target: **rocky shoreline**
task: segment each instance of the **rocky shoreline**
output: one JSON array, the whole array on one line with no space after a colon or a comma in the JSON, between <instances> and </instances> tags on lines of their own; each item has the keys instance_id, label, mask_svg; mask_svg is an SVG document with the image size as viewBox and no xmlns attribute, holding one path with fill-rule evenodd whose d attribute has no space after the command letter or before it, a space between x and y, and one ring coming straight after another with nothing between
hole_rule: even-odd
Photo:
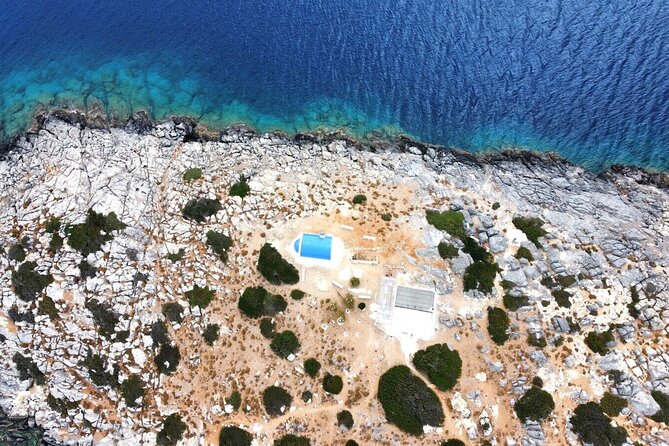
<instances>
[{"instance_id":1,"label":"rocky shoreline","mask_svg":"<svg viewBox=\"0 0 669 446\"><path fill-rule=\"evenodd\" d=\"M330 358L328 366L343 376L352 397L314 394L314 402L297 402L277 421L263 414L256 389L280 381L295 394L307 385L300 366L250 354L263 350L262 338L249 337L248 321L239 318L236 300L241 287L259 283L254 265L261 238L283 249L303 225L345 224L374 235L388 265L439 289L437 338L466 353L466 374L454 392L440 394L451 409L444 430L427 433L434 445L446 434L501 445L580 444L570 422L575 407L611 393L627 401L615 422L625 427L632 440L655 446L669 443L667 426L652 419L660 407L651 392L669 393L669 176L617 165L599 176L550 154L507 152L479 156L399 138L396 142L360 142L338 134L308 135L259 134L242 126L211 133L187 117L155 123L142 113L126 121L109 121L100 114L60 110L37 115L35 128L13 141L0 162L0 292L2 297L0 407L11 417L33 416L49 440L68 444L154 444L167 415L179 412L188 427L182 444L212 444L222 424L240 425L253 431L258 445L270 444L281 432L309 435L314 445L329 445L326 435L343 436L325 415L344 405L354 411L361 444L426 444L389 426L374 398L374 385L354 392L359 383L372 382L403 355L363 313L340 326L319 319L326 310L317 299L292 302L286 315L277 316L278 322L296 327L305 350L309 344L326 356L328 342L342 359ZM458 211L465 231L492 255L500 272L491 291L464 289L462 276L474 262L460 239L425 222L426 209ZM156 371L155 324L166 322L160 306L174 301L184 304L182 321L167 323L169 339L181 349L181 364L173 376ZM536 375L557 401L555 413L544 423L520 423L513 413L513 403L527 390ZM90 208L103 216L113 212L120 222L101 232L99 249L82 251L72 241L72 225L82 225ZM507 309L512 320L506 347L493 345L485 332L487 307L500 307L507 297L525 300L521 308ZM196 197L222 201L221 208L202 225L186 220L181 209ZM208 251L204 227L229 235L234 242L225 265ZM219 296L209 308L190 307L182 295L193 287L209 284ZM136 375L145 383L142 406L134 407L118 386ZM543 231L534 244L513 220L541 218ZM201 334L213 323L221 327L221 339L213 350L202 343ZM586 345L590 333L612 333L606 348L597 353ZM224 397L238 388L249 410L229 411ZM249 180L251 194L244 198L229 196L228 188L241 177ZM373 354L344 340L357 330L368 335ZM23 288L20 273L49 282L39 289ZM457 248L454 258L442 260L436 248L442 241ZM198 166L203 176L193 181L182 178L185 170ZM363 206L351 206L351 197L363 191L370 201ZM230 364L230 355L259 371L252 377L242 365ZM112 318L111 332L100 334L100 322ZM102 369L91 368L91 354L104 359ZM329 331L307 330L325 323ZM107 317L95 315L104 306ZM183 250L179 261L168 260ZM240 338L249 347L239 350ZM104 375L103 385L93 376Z\"/></svg>"}]
</instances>

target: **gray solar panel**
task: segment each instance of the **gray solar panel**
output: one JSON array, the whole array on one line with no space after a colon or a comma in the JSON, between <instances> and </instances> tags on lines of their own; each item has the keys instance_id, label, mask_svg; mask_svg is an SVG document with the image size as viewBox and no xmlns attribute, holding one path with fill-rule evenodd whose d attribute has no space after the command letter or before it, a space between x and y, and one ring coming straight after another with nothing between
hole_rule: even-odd
<instances>
[{"instance_id":1,"label":"gray solar panel","mask_svg":"<svg viewBox=\"0 0 669 446\"><path fill-rule=\"evenodd\" d=\"M396 307L409 309L426 312L432 312L434 308L434 301L435 293L431 290L420 289L401 286L397 286L395 305Z\"/></svg>"}]
</instances>

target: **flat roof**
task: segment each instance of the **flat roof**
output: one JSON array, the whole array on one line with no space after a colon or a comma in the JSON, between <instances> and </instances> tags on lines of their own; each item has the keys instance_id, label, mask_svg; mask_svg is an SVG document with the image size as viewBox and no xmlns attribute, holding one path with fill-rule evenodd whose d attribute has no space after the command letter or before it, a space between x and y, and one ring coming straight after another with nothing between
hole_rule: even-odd
<instances>
[{"instance_id":1,"label":"flat roof","mask_svg":"<svg viewBox=\"0 0 669 446\"><path fill-rule=\"evenodd\" d=\"M403 308L426 312L433 312L434 304L435 292L431 290L401 286L397 286L396 292L395 307Z\"/></svg>"}]
</instances>

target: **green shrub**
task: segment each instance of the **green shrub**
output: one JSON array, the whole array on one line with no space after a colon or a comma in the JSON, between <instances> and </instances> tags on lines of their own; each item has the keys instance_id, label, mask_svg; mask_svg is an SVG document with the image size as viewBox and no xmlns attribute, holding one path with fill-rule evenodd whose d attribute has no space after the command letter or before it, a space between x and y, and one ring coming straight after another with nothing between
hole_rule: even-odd
<instances>
[{"instance_id":1,"label":"green shrub","mask_svg":"<svg viewBox=\"0 0 669 446\"><path fill-rule=\"evenodd\" d=\"M35 271L37 264L34 262L25 262L18 266L17 270L12 272L12 284L16 295L23 301L33 301L47 286L53 282L53 278L51 274L41 274Z\"/></svg>"},{"instance_id":2,"label":"green shrub","mask_svg":"<svg viewBox=\"0 0 669 446\"><path fill-rule=\"evenodd\" d=\"M594 331L587 333L585 340L585 344L594 352L599 354L603 356L607 354L609 350L607 344L614 341L614 337L611 330L607 330L607 331L600 333Z\"/></svg>"},{"instance_id":3,"label":"green shrub","mask_svg":"<svg viewBox=\"0 0 669 446\"><path fill-rule=\"evenodd\" d=\"M440 242L437 247L439 254L442 259L452 259L458 256L459 252L458 248L452 244L444 242Z\"/></svg>"},{"instance_id":4,"label":"green shrub","mask_svg":"<svg viewBox=\"0 0 669 446\"><path fill-rule=\"evenodd\" d=\"M492 205L492 209L495 210L499 209L500 207L500 203L498 202L494 202Z\"/></svg>"},{"instance_id":5,"label":"green shrub","mask_svg":"<svg viewBox=\"0 0 669 446\"><path fill-rule=\"evenodd\" d=\"M361 204L367 201L367 197L366 196L362 194L358 194L353 197L352 202L355 205Z\"/></svg>"},{"instance_id":6,"label":"green shrub","mask_svg":"<svg viewBox=\"0 0 669 446\"><path fill-rule=\"evenodd\" d=\"M235 411L238 410L241 405L242 400L241 399L241 395L239 391L238 390L234 390L229 397L225 399L225 403L231 405Z\"/></svg>"},{"instance_id":7,"label":"green shrub","mask_svg":"<svg viewBox=\"0 0 669 446\"><path fill-rule=\"evenodd\" d=\"M342 391L343 387L343 381L341 377L337 375L331 375L330 373L326 373L323 379L323 389L327 392L331 394L338 394Z\"/></svg>"},{"instance_id":8,"label":"green shrub","mask_svg":"<svg viewBox=\"0 0 669 446\"><path fill-rule=\"evenodd\" d=\"M208 286L200 287L196 283L192 290L186 292L185 296L188 300L191 307L199 306L202 310L207 307L213 298L215 294L214 290L211 290Z\"/></svg>"},{"instance_id":9,"label":"green shrub","mask_svg":"<svg viewBox=\"0 0 669 446\"><path fill-rule=\"evenodd\" d=\"M291 434L287 434L279 439L273 441L273 446L311 446L310 440L306 437L298 436Z\"/></svg>"},{"instance_id":10,"label":"green shrub","mask_svg":"<svg viewBox=\"0 0 669 446\"><path fill-rule=\"evenodd\" d=\"M377 396L383 408L388 421L407 433L417 436L423 434L423 426L427 425L435 427L441 426L444 420L443 408L437 395L418 377L412 374L409 368L399 364L385 372L380 378Z\"/></svg>"},{"instance_id":11,"label":"green shrub","mask_svg":"<svg viewBox=\"0 0 669 446\"><path fill-rule=\"evenodd\" d=\"M456 439L449 439L449 440L442 442L440 446L465 446L465 443L460 440Z\"/></svg>"},{"instance_id":12,"label":"green shrub","mask_svg":"<svg viewBox=\"0 0 669 446\"><path fill-rule=\"evenodd\" d=\"M304 391L301 396L302 400L306 403L310 403L312 401L313 397L313 396L312 392L308 391Z\"/></svg>"},{"instance_id":13,"label":"green shrub","mask_svg":"<svg viewBox=\"0 0 669 446\"><path fill-rule=\"evenodd\" d=\"M496 263L476 262L466 267L463 278L464 291L477 290L484 293L491 293L494 287L494 281L496 276L501 270Z\"/></svg>"},{"instance_id":14,"label":"green shrub","mask_svg":"<svg viewBox=\"0 0 669 446\"><path fill-rule=\"evenodd\" d=\"M514 297L507 293L503 297L503 303L505 308L510 311L516 311L525 306L529 305L529 300L527 296L522 295L518 297Z\"/></svg>"},{"instance_id":15,"label":"green shrub","mask_svg":"<svg viewBox=\"0 0 669 446\"><path fill-rule=\"evenodd\" d=\"M63 246L64 241L63 237L56 233L57 234L53 234L48 247L48 251L52 253L55 253L60 250Z\"/></svg>"},{"instance_id":16,"label":"green shrub","mask_svg":"<svg viewBox=\"0 0 669 446\"><path fill-rule=\"evenodd\" d=\"M125 401L126 405L129 407L135 407L139 406L137 400L144 397L145 393L145 383L141 380L139 376L135 375L130 375L126 380L121 383L120 388L120 392Z\"/></svg>"},{"instance_id":17,"label":"green shrub","mask_svg":"<svg viewBox=\"0 0 669 446\"><path fill-rule=\"evenodd\" d=\"M535 376L532 381L532 385L537 387L539 388L543 388L544 384L543 380L538 376Z\"/></svg>"},{"instance_id":18,"label":"green shrub","mask_svg":"<svg viewBox=\"0 0 669 446\"><path fill-rule=\"evenodd\" d=\"M271 416L277 416L282 414L282 408L288 409L292 402L292 398L286 390L280 387L274 386L270 386L263 391L263 402L266 412Z\"/></svg>"},{"instance_id":19,"label":"green shrub","mask_svg":"<svg viewBox=\"0 0 669 446\"><path fill-rule=\"evenodd\" d=\"M78 265L78 266L80 273L80 278L83 279L90 278L94 277L97 272L97 268L93 267L95 266L90 265L86 259L82 259Z\"/></svg>"},{"instance_id":20,"label":"green shrub","mask_svg":"<svg viewBox=\"0 0 669 446\"><path fill-rule=\"evenodd\" d=\"M611 424L611 419L603 413L602 409L595 402L588 402L588 403L577 406L570 420L574 432L578 435L584 444L591 444L594 446L622 446L625 442L627 438L627 432L623 426L613 427Z\"/></svg>"},{"instance_id":21,"label":"green shrub","mask_svg":"<svg viewBox=\"0 0 669 446\"><path fill-rule=\"evenodd\" d=\"M246 288L242 294L238 303L238 307L242 313L251 318L256 319L263 316L272 316L286 309L287 303L283 297L271 294L262 286Z\"/></svg>"},{"instance_id":22,"label":"green shrub","mask_svg":"<svg viewBox=\"0 0 669 446\"><path fill-rule=\"evenodd\" d=\"M357 442L351 439L350 439L346 441L345 446L359 446Z\"/></svg>"},{"instance_id":23,"label":"green shrub","mask_svg":"<svg viewBox=\"0 0 669 446\"><path fill-rule=\"evenodd\" d=\"M296 268L284 259L276 249L268 243L265 243L260 250L257 267L262 276L272 284L279 285L283 283L288 284L296 284L299 280L299 274Z\"/></svg>"},{"instance_id":24,"label":"green shrub","mask_svg":"<svg viewBox=\"0 0 669 446\"><path fill-rule=\"evenodd\" d=\"M533 346L539 348L544 348L548 345L547 344L546 338L536 333L532 333L534 334L529 334L527 339L530 346Z\"/></svg>"},{"instance_id":25,"label":"green shrub","mask_svg":"<svg viewBox=\"0 0 669 446\"><path fill-rule=\"evenodd\" d=\"M494 308L488 307L488 332L494 342L499 345L503 345L509 338L508 332L510 325L510 320L506 312L502 309L497 307Z\"/></svg>"},{"instance_id":26,"label":"green shrub","mask_svg":"<svg viewBox=\"0 0 669 446\"><path fill-rule=\"evenodd\" d=\"M179 414L173 413L165 418L163 421L163 428L158 432L156 441L158 446L174 446L182 439L183 435L187 428L186 424L182 420Z\"/></svg>"},{"instance_id":27,"label":"green shrub","mask_svg":"<svg viewBox=\"0 0 669 446\"><path fill-rule=\"evenodd\" d=\"M226 426L221 429L219 440L219 446L251 446L253 439L253 435L245 430L235 426Z\"/></svg>"},{"instance_id":28,"label":"green shrub","mask_svg":"<svg viewBox=\"0 0 669 446\"><path fill-rule=\"evenodd\" d=\"M636 306L640 301L639 295L637 290L635 286L630 287L631 301L627 306L630 316L636 319L638 319L640 315L640 311L638 310Z\"/></svg>"},{"instance_id":29,"label":"green shrub","mask_svg":"<svg viewBox=\"0 0 669 446\"><path fill-rule=\"evenodd\" d=\"M571 308L571 303L570 299L572 295L564 289L556 289L551 292L552 296L555 298L556 302L560 307L567 308Z\"/></svg>"},{"instance_id":30,"label":"green shrub","mask_svg":"<svg viewBox=\"0 0 669 446\"><path fill-rule=\"evenodd\" d=\"M304 298L306 294L306 293L298 289L293 289L290 294L291 298L295 300L300 300Z\"/></svg>"},{"instance_id":31,"label":"green shrub","mask_svg":"<svg viewBox=\"0 0 669 446\"><path fill-rule=\"evenodd\" d=\"M223 208L219 200L206 198L199 198L197 199L192 199L187 202L182 211L182 214L184 218L201 223L207 218L214 215Z\"/></svg>"},{"instance_id":32,"label":"green shrub","mask_svg":"<svg viewBox=\"0 0 669 446\"><path fill-rule=\"evenodd\" d=\"M180 358L180 353L177 346L173 346L167 343L162 343L160 347L158 354L155 356L154 361L159 372L166 375L172 374L177 368Z\"/></svg>"},{"instance_id":33,"label":"green shrub","mask_svg":"<svg viewBox=\"0 0 669 446\"><path fill-rule=\"evenodd\" d=\"M60 219L59 219L55 217L51 217L45 226L45 231L48 233L54 234L58 232L60 230L61 224Z\"/></svg>"},{"instance_id":34,"label":"green shrub","mask_svg":"<svg viewBox=\"0 0 669 446\"><path fill-rule=\"evenodd\" d=\"M48 295L44 295L39 302L38 308L39 314L43 315L47 315L53 321L60 319L59 313L56 307L55 303Z\"/></svg>"},{"instance_id":35,"label":"green shrub","mask_svg":"<svg viewBox=\"0 0 669 446\"><path fill-rule=\"evenodd\" d=\"M622 410L628 406L627 400L619 396L614 395L609 392L605 392L599 404L604 413L612 417L618 416Z\"/></svg>"},{"instance_id":36,"label":"green shrub","mask_svg":"<svg viewBox=\"0 0 669 446\"><path fill-rule=\"evenodd\" d=\"M425 374L431 382L440 390L445 391L453 388L461 375L462 361L459 354L456 350L452 350L445 344L435 344L416 352L413 358L413 363L417 370Z\"/></svg>"},{"instance_id":37,"label":"green shrub","mask_svg":"<svg viewBox=\"0 0 669 446\"><path fill-rule=\"evenodd\" d=\"M220 328L219 324L208 324L205 329L203 333L203 337L206 343L211 347L219 337Z\"/></svg>"},{"instance_id":38,"label":"green shrub","mask_svg":"<svg viewBox=\"0 0 669 446\"><path fill-rule=\"evenodd\" d=\"M177 302L170 302L162 305L162 313L166 319L172 322L179 323L183 322L183 315L184 307Z\"/></svg>"},{"instance_id":39,"label":"green shrub","mask_svg":"<svg viewBox=\"0 0 669 446\"><path fill-rule=\"evenodd\" d=\"M354 308L355 306L355 299L352 293L348 293L343 297L344 307L350 310Z\"/></svg>"},{"instance_id":40,"label":"green shrub","mask_svg":"<svg viewBox=\"0 0 669 446\"><path fill-rule=\"evenodd\" d=\"M175 253L167 253L166 258L172 262L177 262L183 259L183 258L185 254L185 249L181 248Z\"/></svg>"},{"instance_id":41,"label":"green shrub","mask_svg":"<svg viewBox=\"0 0 669 446\"><path fill-rule=\"evenodd\" d=\"M515 258L520 260L521 259L525 259L531 262L535 260L531 252L528 248L524 247L519 247L515 255Z\"/></svg>"},{"instance_id":42,"label":"green shrub","mask_svg":"<svg viewBox=\"0 0 669 446\"><path fill-rule=\"evenodd\" d=\"M169 343L169 338L165 324L163 320L158 320L151 325L150 334L154 346L158 346L165 343Z\"/></svg>"},{"instance_id":43,"label":"green shrub","mask_svg":"<svg viewBox=\"0 0 669 446\"><path fill-rule=\"evenodd\" d=\"M429 224L440 230L444 230L452 236L458 238L462 239L466 238L466 235L464 227L464 217L462 213L454 210L449 210L441 212L434 210L428 210L426 213L426 218Z\"/></svg>"},{"instance_id":44,"label":"green shrub","mask_svg":"<svg viewBox=\"0 0 669 446\"><path fill-rule=\"evenodd\" d=\"M556 278L558 282L563 288L567 288L571 286L577 282L576 276L572 275L563 275Z\"/></svg>"},{"instance_id":45,"label":"green shrub","mask_svg":"<svg viewBox=\"0 0 669 446\"><path fill-rule=\"evenodd\" d=\"M96 386L101 387L108 386L114 388L118 387L118 378L119 368L118 364L114 364L110 373L105 362L101 355L92 353L90 349L87 353L87 357L82 361L81 365L87 369L90 379Z\"/></svg>"},{"instance_id":46,"label":"green shrub","mask_svg":"<svg viewBox=\"0 0 669 446\"><path fill-rule=\"evenodd\" d=\"M23 262L26 258L26 254L23 245L18 243L11 246L8 251L7 255L9 259L19 262Z\"/></svg>"},{"instance_id":47,"label":"green shrub","mask_svg":"<svg viewBox=\"0 0 669 446\"><path fill-rule=\"evenodd\" d=\"M669 395L656 390L651 392L651 395L660 407L660 408L656 413L651 416L651 419L657 422L660 422L669 425Z\"/></svg>"},{"instance_id":48,"label":"green shrub","mask_svg":"<svg viewBox=\"0 0 669 446\"><path fill-rule=\"evenodd\" d=\"M522 231L531 242L538 248L543 248L538 240L538 239L548 233L542 228L544 223L541 219L533 217L514 217L512 222L516 228Z\"/></svg>"},{"instance_id":49,"label":"green shrub","mask_svg":"<svg viewBox=\"0 0 669 446\"><path fill-rule=\"evenodd\" d=\"M524 423L529 420L538 422L547 418L555 408L555 404L551 395L538 387L532 387L515 403L514 408L515 411L520 420Z\"/></svg>"},{"instance_id":50,"label":"green shrub","mask_svg":"<svg viewBox=\"0 0 669 446\"><path fill-rule=\"evenodd\" d=\"M270 347L275 354L284 359L288 358L291 354L295 354L301 345L293 331L287 330L276 335L272 340L270 344Z\"/></svg>"},{"instance_id":51,"label":"green shrub","mask_svg":"<svg viewBox=\"0 0 669 446\"><path fill-rule=\"evenodd\" d=\"M95 299L90 299L85 302L85 308L91 312L94 322L98 329L98 332L103 336L110 339L114 333L115 326L118 324L120 317L114 310L113 312L111 305L105 302L99 302Z\"/></svg>"},{"instance_id":52,"label":"green shrub","mask_svg":"<svg viewBox=\"0 0 669 446\"><path fill-rule=\"evenodd\" d=\"M68 225L65 228L65 233L68 238L68 244L74 249L78 251L85 257L100 250L103 244L112 240L113 238L112 232L124 230L127 226L119 220L114 212L110 212L106 216L89 209L85 222L80 224Z\"/></svg>"},{"instance_id":53,"label":"green shrub","mask_svg":"<svg viewBox=\"0 0 669 446\"><path fill-rule=\"evenodd\" d=\"M337 413L337 423L340 428L343 426L346 430L350 430L354 424L354 420L352 415L350 411L346 410L343 410Z\"/></svg>"},{"instance_id":54,"label":"green shrub","mask_svg":"<svg viewBox=\"0 0 669 446\"><path fill-rule=\"evenodd\" d=\"M250 192L250 187L246 179L242 176L240 176L239 181L235 183L230 187L229 194L231 196L237 196L243 198L247 196Z\"/></svg>"},{"instance_id":55,"label":"green shrub","mask_svg":"<svg viewBox=\"0 0 669 446\"><path fill-rule=\"evenodd\" d=\"M207 243L223 262L226 262L228 258L227 252L232 245L232 239L226 235L222 233L210 230L206 233Z\"/></svg>"},{"instance_id":56,"label":"green shrub","mask_svg":"<svg viewBox=\"0 0 669 446\"><path fill-rule=\"evenodd\" d=\"M262 336L268 339L273 339L276 335L275 328L275 324L270 317L265 317L260 320L260 331Z\"/></svg>"},{"instance_id":57,"label":"green shrub","mask_svg":"<svg viewBox=\"0 0 669 446\"><path fill-rule=\"evenodd\" d=\"M390 213L383 213L381 217L383 221L388 222L390 222L392 219L392 214Z\"/></svg>"},{"instance_id":58,"label":"green shrub","mask_svg":"<svg viewBox=\"0 0 669 446\"><path fill-rule=\"evenodd\" d=\"M68 417L68 411L78 408L78 402L54 397L50 392L47 396L47 405L53 410L58 413L63 417Z\"/></svg>"},{"instance_id":59,"label":"green shrub","mask_svg":"<svg viewBox=\"0 0 669 446\"><path fill-rule=\"evenodd\" d=\"M360 286L360 279L357 277L352 277L349 282L350 282L350 286L353 288L356 288Z\"/></svg>"},{"instance_id":60,"label":"green shrub","mask_svg":"<svg viewBox=\"0 0 669 446\"><path fill-rule=\"evenodd\" d=\"M35 318L31 308L21 312L18 311L18 306L15 304L13 304L8 311L8 315L12 321L16 323L19 322L26 322L30 324L35 324Z\"/></svg>"},{"instance_id":61,"label":"green shrub","mask_svg":"<svg viewBox=\"0 0 669 446\"><path fill-rule=\"evenodd\" d=\"M503 289L508 291L509 290L513 289L517 285L513 282L505 279L501 281L500 284Z\"/></svg>"},{"instance_id":62,"label":"green shrub","mask_svg":"<svg viewBox=\"0 0 669 446\"><path fill-rule=\"evenodd\" d=\"M44 385L46 381L45 376L39 369L35 363L28 357L26 357L17 352L13 356L13 360L19 373L19 379L22 381L31 380L38 385Z\"/></svg>"},{"instance_id":63,"label":"green shrub","mask_svg":"<svg viewBox=\"0 0 669 446\"><path fill-rule=\"evenodd\" d=\"M321 365L319 361L314 358L310 358L304 361L304 369L307 374L308 375L312 378L313 378L318 375L319 372L321 368Z\"/></svg>"},{"instance_id":64,"label":"green shrub","mask_svg":"<svg viewBox=\"0 0 669 446\"><path fill-rule=\"evenodd\" d=\"M200 168L189 168L184 171L182 178L184 182L189 182L201 179L202 175L202 169Z\"/></svg>"},{"instance_id":65,"label":"green shrub","mask_svg":"<svg viewBox=\"0 0 669 446\"><path fill-rule=\"evenodd\" d=\"M462 239L464 244L463 251L471 256L474 262L494 263L494 259L491 253L481 246L478 241L471 237L466 237Z\"/></svg>"}]
</instances>

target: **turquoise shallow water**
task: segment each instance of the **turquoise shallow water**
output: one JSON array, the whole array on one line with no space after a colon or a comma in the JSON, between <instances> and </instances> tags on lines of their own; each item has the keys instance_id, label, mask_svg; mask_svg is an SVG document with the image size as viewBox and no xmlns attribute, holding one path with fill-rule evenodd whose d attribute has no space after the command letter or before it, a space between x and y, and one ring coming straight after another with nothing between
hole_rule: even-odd
<instances>
[{"instance_id":1,"label":"turquoise shallow water","mask_svg":"<svg viewBox=\"0 0 669 446\"><path fill-rule=\"evenodd\" d=\"M36 108L66 105L104 108L111 116L126 117L133 111L147 110L157 119L172 115L191 115L216 128L242 122L263 131L278 130L289 132L343 129L355 136L406 134L426 142L456 147L474 152L512 148L553 151L596 172L616 162L669 171L669 4L662 0L623 2L560 0L430 1L330 0L193 2L121 0L114 2L92 2L84 0L37 0L7 3L0 12L0 139L6 139L26 129Z\"/></svg>"}]
</instances>

